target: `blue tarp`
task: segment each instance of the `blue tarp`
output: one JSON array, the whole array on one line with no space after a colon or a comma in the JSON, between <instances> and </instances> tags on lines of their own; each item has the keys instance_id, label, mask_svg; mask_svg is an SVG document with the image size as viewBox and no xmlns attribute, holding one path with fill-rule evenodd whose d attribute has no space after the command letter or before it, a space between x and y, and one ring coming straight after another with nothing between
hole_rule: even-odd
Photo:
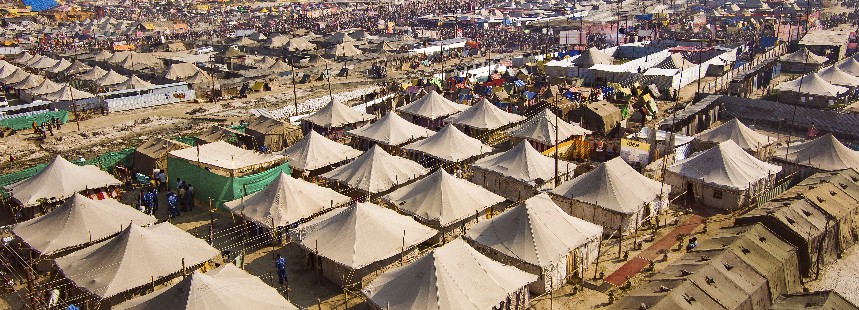
<instances>
[{"instance_id":1,"label":"blue tarp","mask_svg":"<svg viewBox=\"0 0 859 310\"><path fill-rule=\"evenodd\" d=\"M636 15L635 18L637 20L647 21L652 20L653 16L653 14L642 14L640 15Z\"/></svg>"},{"instance_id":2,"label":"blue tarp","mask_svg":"<svg viewBox=\"0 0 859 310\"><path fill-rule=\"evenodd\" d=\"M30 7L31 11L38 12L44 11L58 6L58 3L54 0L22 0L23 5Z\"/></svg>"},{"instance_id":3,"label":"blue tarp","mask_svg":"<svg viewBox=\"0 0 859 310\"><path fill-rule=\"evenodd\" d=\"M760 40L760 45L762 48L766 48L774 46L776 41L776 37L761 37Z\"/></svg>"}]
</instances>

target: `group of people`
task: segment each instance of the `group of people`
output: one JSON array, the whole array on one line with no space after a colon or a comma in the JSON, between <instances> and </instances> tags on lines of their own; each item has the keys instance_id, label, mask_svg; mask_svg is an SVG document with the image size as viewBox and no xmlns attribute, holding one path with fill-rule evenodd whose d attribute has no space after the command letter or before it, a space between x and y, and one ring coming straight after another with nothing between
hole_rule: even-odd
<instances>
[{"instance_id":1,"label":"group of people","mask_svg":"<svg viewBox=\"0 0 859 310\"><path fill-rule=\"evenodd\" d=\"M42 138L47 138L48 133L49 134L54 137L54 128L59 130L61 126L61 121L55 117L51 117L53 119L38 123L34 120L31 125L33 130L34 134L38 135Z\"/></svg>"},{"instance_id":2,"label":"group of people","mask_svg":"<svg viewBox=\"0 0 859 310\"><path fill-rule=\"evenodd\" d=\"M189 212L193 210L194 204L194 188L192 184L184 182L181 178L177 178L176 191L169 190L165 173L157 168L153 173L150 186L140 191L138 199L138 205L140 210L147 214L152 215L158 210L159 204L159 199L158 194L160 190L166 191L165 197L168 209L168 214L169 218L175 218L179 216L180 212Z\"/></svg>"}]
</instances>

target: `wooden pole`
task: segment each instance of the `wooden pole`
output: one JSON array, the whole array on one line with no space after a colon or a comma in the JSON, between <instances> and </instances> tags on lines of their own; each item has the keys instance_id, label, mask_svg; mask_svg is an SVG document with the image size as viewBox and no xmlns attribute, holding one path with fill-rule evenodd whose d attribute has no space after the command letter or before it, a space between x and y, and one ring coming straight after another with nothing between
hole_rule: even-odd
<instances>
[{"instance_id":1,"label":"wooden pole","mask_svg":"<svg viewBox=\"0 0 859 310\"><path fill-rule=\"evenodd\" d=\"M622 227L619 223L618 228L618 257L621 257L622 253L622 243L623 239L622 232Z\"/></svg>"},{"instance_id":2,"label":"wooden pole","mask_svg":"<svg viewBox=\"0 0 859 310\"><path fill-rule=\"evenodd\" d=\"M35 281L33 273L32 267L29 260L27 260L25 268L27 280L27 288L29 293L30 299L30 308L34 310L39 309L38 305L37 294L35 290L34 281Z\"/></svg>"}]
</instances>

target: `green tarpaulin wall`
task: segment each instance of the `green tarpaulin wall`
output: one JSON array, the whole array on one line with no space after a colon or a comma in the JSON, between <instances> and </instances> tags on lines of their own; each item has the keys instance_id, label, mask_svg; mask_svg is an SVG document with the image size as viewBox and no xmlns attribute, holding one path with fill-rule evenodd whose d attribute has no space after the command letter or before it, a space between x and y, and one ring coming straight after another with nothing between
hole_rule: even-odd
<instances>
[{"instance_id":1,"label":"green tarpaulin wall","mask_svg":"<svg viewBox=\"0 0 859 310\"><path fill-rule=\"evenodd\" d=\"M38 165L25 169L15 172L3 175L0 175L0 195L6 198L7 194L3 187L19 182L31 177L36 174L44 170L47 164L38 164Z\"/></svg>"},{"instance_id":2,"label":"green tarpaulin wall","mask_svg":"<svg viewBox=\"0 0 859 310\"><path fill-rule=\"evenodd\" d=\"M107 172L113 172L113 168L118 164L121 164L126 167L132 167L133 163L133 155L136 148L130 147L117 152L108 152L91 159L83 161L71 161L76 164L81 165L94 165Z\"/></svg>"},{"instance_id":3,"label":"green tarpaulin wall","mask_svg":"<svg viewBox=\"0 0 859 310\"><path fill-rule=\"evenodd\" d=\"M190 146L195 146L197 141L196 137L192 136L179 136L172 139L172 140L183 143Z\"/></svg>"},{"instance_id":4,"label":"green tarpaulin wall","mask_svg":"<svg viewBox=\"0 0 859 310\"><path fill-rule=\"evenodd\" d=\"M288 162L266 171L241 177L230 178L212 173L185 160L168 156L167 163L170 189L175 190L177 178L194 186L195 198L207 205L211 197L213 207L221 207L223 203L242 197L246 188L248 194L258 192L271 183L281 172L291 174Z\"/></svg>"},{"instance_id":5,"label":"green tarpaulin wall","mask_svg":"<svg viewBox=\"0 0 859 310\"><path fill-rule=\"evenodd\" d=\"M59 119L64 125L68 119L68 111L60 110L58 111L48 111L32 115L18 117L14 117L0 120L0 127L5 127L17 130L30 129L34 121L38 124L49 121L54 117Z\"/></svg>"}]
</instances>

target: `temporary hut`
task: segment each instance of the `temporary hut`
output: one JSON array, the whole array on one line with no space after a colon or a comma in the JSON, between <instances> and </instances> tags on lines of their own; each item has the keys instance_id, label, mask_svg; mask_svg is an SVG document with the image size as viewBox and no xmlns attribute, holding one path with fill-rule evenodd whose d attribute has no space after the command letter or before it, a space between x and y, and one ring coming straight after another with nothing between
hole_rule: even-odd
<instances>
[{"instance_id":1,"label":"temporary hut","mask_svg":"<svg viewBox=\"0 0 859 310\"><path fill-rule=\"evenodd\" d=\"M101 68L96 66L97 67L93 67L87 71L74 77L75 79L85 81L94 81L102 77L108 73L108 72Z\"/></svg>"},{"instance_id":2,"label":"temporary hut","mask_svg":"<svg viewBox=\"0 0 859 310\"><path fill-rule=\"evenodd\" d=\"M819 69L828 61L827 57L816 55L804 47L801 47L800 49L792 53L781 56L779 60L782 69L781 70L785 72L804 73L813 72Z\"/></svg>"},{"instance_id":3,"label":"temporary hut","mask_svg":"<svg viewBox=\"0 0 859 310\"><path fill-rule=\"evenodd\" d=\"M195 196L210 198L213 206L219 206L224 202L229 201L259 190L276 178L282 172L289 173L289 166L282 155L274 154L264 154L239 148L223 141L219 141L169 152L167 157L169 175L170 179L177 177L195 186ZM171 187L175 187L176 182L169 182Z\"/></svg>"},{"instance_id":4,"label":"temporary hut","mask_svg":"<svg viewBox=\"0 0 859 310\"><path fill-rule=\"evenodd\" d=\"M128 78L112 70L103 76L93 81L94 86L99 89L113 89L114 85L120 84L128 80Z\"/></svg>"},{"instance_id":5,"label":"temporary hut","mask_svg":"<svg viewBox=\"0 0 859 310\"><path fill-rule=\"evenodd\" d=\"M445 122L456 125L461 128L468 135L479 139L485 142L489 141L494 138L493 133L501 129L522 121L526 118L516 114L505 112L484 98L475 104L463 111L448 117Z\"/></svg>"},{"instance_id":6,"label":"temporary hut","mask_svg":"<svg viewBox=\"0 0 859 310\"><path fill-rule=\"evenodd\" d=\"M743 149L759 158L766 158L768 153L771 151L770 148L776 141L768 136L759 133L748 127L738 119L734 118L718 126L695 135L695 140L698 145L698 149L705 150L726 141L731 140Z\"/></svg>"},{"instance_id":7,"label":"temporary hut","mask_svg":"<svg viewBox=\"0 0 859 310\"><path fill-rule=\"evenodd\" d=\"M284 47L286 50L294 52L299 51L308 51L312 50L316 48L316 46L308 41L305 37L297 37L289 40Z\"/></svg>"},{"instance_id":8,"label":"temporary hut","mask_svg":"<svg viewBox=\"0 0 859 310\"><path fill-rule=\"evenodd\" d=\"M103 62L113 56L114 55L106 50L102 49L93 55L93 60L99 62Z\"/></svg>"},{"instance_id":9,"label":"temporary hut","mask_svg":"<svg viewBox=\"0 0 859 310\"><path fill-rule=\"evenodd\" d=\"M269 38L268 39L263 45L264 46L270 48L280 48L284 46L290 40L290 36L278 34Z\"/></svg>"},{"instance_id":10,"label":"temporary hut","mask_svg":"<svg viewBox=\"0 0 859 310\"><path fill-rule=\"evenodd\" d=\"M85 291L82 296L69 296L69 298L84 300L91 296L101 299L102 305L108 307L131 297L139 290L145 290L157 284L165 283L183 272L191 271L221 253L201 239L195 237L169 223L163 223L144 228L135 224L117 223L125 226L117 236L105 242L93 245L55 260L62 274L76 286Z\"/></svg>"},{"instance_id":11,"label":"temporary hut","mask_svg":"<svg viewBox=\"0 0 859 310\"><path fill-rule=\"evenodd\" d=\"M502 203L505 199L475 184L448 174L444 169L440 169L433 173L386 195L383 199L399 211L413 216L420 222L441 232L437 241L449 241L455 239L482 217L495 212L492 208Z\"/></svg>"},{"instance_id":12,"label":"temporary hut","mask_svg":"<svg viewBox=\"0 0 859 310\"><path fill-rule=\"evenodd\" d=\"M605 53L594 47L593 47L583 52L579 57L578 57L571 62L578 67L585 68L589 68L597 64L604 64L609 65L613 63L611 56Z\"/></svg>"},{"instance_id":13,"label":"temporary hut","mask_svg":"<svg viewBox=\"0 0 859 310\"><path fill-rule=\"evenodd\" d=\"M322 274L337 285L352 288L362 288L384 270L396 264L409 260L417 253L417 246L436 235L437 231L423 225L409 217L371 203L358 203L347 208L326 214L299 227L301 236L300 245L308 252L315 254L319 259L315 267L321 269Z\"/></svg>"},{"instance_id":14,"label":"temporary hut","mask_svg":"<svg viewBox=\"0 0 859 310\"><path fill-rule=\"evenodd\" d=\"M63 58L51 67L45 69L45 72L50 73L58 73L63 71L70 67L73 63Z\"/></svg>"},{"instance_id":15,"label":"temporary hut","mask_svg":"<svg viewBox=\"0 0 859 310\"><path fill-rule=\"evenodd\" d=\"M124 90L139 89L148 88L154 86L154 84L141 79L135 75L133 75L121 83L117 84L111 87L117 90Z\"/></svg>"},{"instance_id":16,"label":"temporary hut","mask_svg":"<svg viewBox=\"0 0 859 310\"><path fill-rule=\"evenodd\" d=\"M60 61L49 57L43 57L37 61L29 64L28 68L39 70L43 70L51 67L55 65Z\"/></svg>"},{"instance_id":17,"label":"temporary hut","mask_svg":"<svg viewBox=\"0 0 859 310\"><path fill-rule=\"evenodd\" d=\"M492 151L492 147L483 144L477 139L470 137L458 130L455 126L449 124L439 131L426 139L420 140L404 146L403 149L412 152L414 158L419 162L428 167L435 166L444 168L450 171L463 169L462 165L464 165L479 157Z\"/></svg>"},{"instance_id":18,"label":"temporary hut","mask_svg":"<svg viewBox=\"0 0 859 310\"><path fill-rule=\"evenodd\" d=\"M350 42L355 42L356 40L348 35L347 33L343 32L337 32L326 38L326 42L332 44L340 44Z\"/></svg>"},{"instance_id":19,"label":"temporary hut","mask_svg":"<svg viewBox=\"0 0 859 310\"><path fill-rule=\"evenodd\" d=\"M840 70L844 71L844 72L854 76L859 76L859 63L856 59L851 57L852 58L848 58L841 62L836 65Z\"/></svg>"},{"instance_id":20,"label":"temporary hut","mask_svg":"<svg viewBox=\"0 0 859 310\"><path fill-rule=\"evenodd\" d=\"M165 73L165 78L170 80L179 81L183 80L192 76L198 72L203 71L195 65L191 63L178 63L170 65L166 70Z\"/></svg>"},{"instance_id":21,"label":"temporary hut","mask_svg":"<svg viewBox=\"0 0 859 310\"><path fill-rule=\"evenodd\" d=\"M504 265L485 256L469 246L466 242L459 239L435 249L410 264L389 270L368 285L362 292L367 298L368 304L375 309L389 309L396 310L419 309L461 310L470 309L525 309L529 307L530 296L526 286L535 281L537 277L510 266Z\"/></svg>"},{"instance_id":22,"label":"temporary hut","mask_svg":"<svg viewBox=\"0 0 859 310\"><path fill-rule=\"evenodd\" d=\"M775 89L779 91L779 101L790 104L818 107L828 107L835 104L847 94L848 88L831 84L815 73L810 73L800 78L793 80L780 83Z\"/></svg>"},{"instance_id":23,"label":"temporary hut","mask_svg":"<svg viewBox=\"0 0 859 310\"><path fill-rule=\"evenodd\" d=\"M62 75L71 76L84 73L88 71L93 68L89 66L78 60L75 60L71 65L62 70L57 71L55 72L51 71L58 75Z\"/></svg>"},{"instance_id":24,"label":"temporary hut","mask_svg":"<svg viewBox=\"0 0 859 310\"><path fill-rule=\"evenodd\" d=\"M859 151L852 150L843 144L831 134L827 134L812 140L776 149L772 158L776 162L780 164L785 170L785 173L791 173L798 172L800 177L804 177L817 172L826 171L835 171L845 169L859 169Z\"/></svg>"},{"instance_id":25,"label":"temporary hut","mask_svg":"<svg viewBox=\"0 0 859 310\"><path fill-rule=\"evenodd\" d=\"M39 86L45 79L44 77L36 74L29 74L22 80L10 85L10 87L16 90L25 90L33 88Z\"/></svg>"},{"instance_id":26,"label":"temporary hut","mask_svg":"<svg viewBox=\"0 0 859 310\"><path fill-rule=\"evenodd\" d=\"M17 224L13 229L13 233L31 248L44 256L49 257L60 255L97 243L114 236L120 232L117 223L134 223L138 225L147 225L154 224L158 219L140 212L129 206L112 199L94 200L76 193L59 207L42 216Z\"/></svg>"},{"instance_id":27,"label":"temporary hut","mask_svg":"<svg viewBox=\"0 0 859 310\"><path fill-rule=\"evenodd\" d=\"M386 192L427 173L428 170L417 163L404 158L390 155L378 146L374 146L351 162L324 174L320 176L330 181L339 183L348 187L359 191L351 196L360 196L364 194L374 194Z\"/></svg>"},{"instance_id":28,"label":"temporary hut","mask_svg":"<svg viewBox=\"0 0 859 310\"><path fill-rule=\"evenodd\" d=\"M258 116L249 123L245 131L246 134L253 138L255 150L264 147L269 151L281 151L286 147L295 143L302 137L300 128L286 122L264 116Z\"/></svg>"},{"instance_id":29,"label":"temporary hut","mask_svg":"<svg viewBox=\"0 0 859 310\"><path fill-rule=\"evenodd\" d=\"M592 132L577 125L568 123L558 117L547 108L520 125L509 130L508 135L515 138L525 140L539 151L544 151L558 144L571 138L578 137L583 138Z\"/></svg>"},{"instance_id":30,"label":"temporary hut","mask_svg":"<svg viewBox=\"0 0 859 310\"><path fill-rule=\"evenodd\" d=\"M21 206L27 208L39 205L41 199L52 200L61 200L87 190L98 190L120 185L121 182L109 174L92 165L80 166L74 164L57 155L42 171L27 179L20 182L5 186L6 191L12 193L12 199Z\"/></svg>"},{"instance_id":31,"label":"temporary hut","mask_svg":"<svg viewBox=\"0 0 859 310\"><path fill-rule=\"evenodd\" d=\"M37 86L32 88L27 89L19 94L20 98L25 101L30 102L34 101L38 97L52 93L57 91L61 89L62 85L54 82L49 79L43 79L41 83Z\"/></svg>"},{"instance_id":32,"label":"temporary hut","mask_svg":"<svg viewBox=\"0 0 859 310\"><path fill-rule=\"evenodd\" d=\"M280 229L304 222L318 215L351 202L350 198L340 194L333 190L316 185L281 173L268 185L260 191L223 204L233 213L268 229Z\"/></svg>"},{"instance_id":33,"label":"temporary hut","mask_svg":"<svg viewBox=\"0 0 859 310\"><path fill-rule=\"evenodd\" d=\"M364 126L347 132L347 135L353 136L360 139L353 139L360 149L366 150L374 145L378 145L393 153L399 151L398 147L415 140L427 137L435 132L407 121L396 113L392 111L373 123Z\"/></svg>"},{"instance_id":34,"label":"temporary hut","mask_svg":"<svg viewBox=\"0 0 859 310\"><path fill-rule=\"evenodd\" d=\"M213 125L212 127L196 136L196 144L205 144L220 141L224 141L236 145L245 145L251 140L249 136L244 133L219 125Z\"/></svg>"},{"instance_id":35,"label":"temporary hut","mask_svg":"<svg viewBox=\"0 0 859 310\"><path fill-rule=\"evenodd\" d=\"M335 57L353 57L362 54L362 52L350 43L340 43L327 50L325 54Z\"/></svg>"},{"instance_id":36,"label":"temporary hut","mask_svg":"<svg viewBox=\"0 0 859 310\"><path fill-rule=\"evenodd\" d=\"M667 205L670 187L648 178L634 170L622 159L618 157L598 166L593 170L561 184L551 191L552 197L565 211L574 216L602 226L606 233L612 233L620 229L620 233L629 233L635 231L644 221L658 212L658 207Z\"/></svg>"},{"instance_id":37,"label":"temporary hut","mask_svg":"<svg viewBox=\"0 0 859 310\"><path fill-rule=\"evenodd\" d=\"M859 86L859 77L846 73L837 66L833 65L820 70L817 74L825 81L837 86L847 87L854 90Z\"/></svg>"},{"instance_id":38,"label":"temporary hut","mask_svg":"<svg viewBox=\"0 0 859 310\"><path fill-rule=\"evenodd\" d=\"M553 188L556 180L560 183L563 179L573 175L576 165L562 160L557 161L557 172L555 159L543 155L532 147L529 143L523 141L506 152L495 154L479 160L472 165L474 171L469 180L484 187L497 194L514 201L520 201L535 195L540 191Z\"/></svg>"},{"instance_id":39,"label":"temporary hut","mask_svg":"<svg viewBox=\"0 0 859 310\"><path fill-rule=\"evenodd\" d=\"M362 152L345 145L330 140L312 130L300 140L291 146L285 149L282 153L288 157L291 168L298 170L310 176L315 176L325 172L330 169L324 169L356 157L360 156Z\"/></svg>"},{"instance_id":40,"label":"temporary hut","mask_svg":"<svg viewBox=\"0 0 859 310\"><path fill-rule=\"evenodd\" d=\"M455 103L445 98L433 90L418 100L396 109L410 117L412 122L427 128L436 130L444 126L444 121L447 117L465 110L469 107L468 106Z\"/></svg>"},{"instance_id":41,"label":"temporary hut","mask_svg":"<svg viewBox=\"0 0 859 310\"><path fill-rule=\"evenodd\" d=\"M597 101L585 104L578 108L571 110L568 114L568 119L573 120L578 120L583 127L593 131L605 134L609 134L623 119L621 110L611 103L607 101Z\"/></svg>"},{"instance_id":42,"label":"temporary hut","mask_svg":"<svg viewBox=\"0 0 859 310\"><path fill-rule=\"evenodd\" d=\"M0 78L0 82L1 82L5 85L10 86L22 81L29 77L29 76L33 74L27 72L23 69L17 68L14 72L6 76L7 77Z\"/></svg>"},{"instance_id":43,"label":"temporary hut","mask_svg":"<svg viewBox=\"0 0 859 310\"><path fill-rule=\"evenodd\" d=\"M134 170L145 175L150 175L154 169L159 169L163 171L167 170L167 154L172 151L192 147L186 144L165 138L154 137L149 139L141 145L136 148L134 153L133 166Z\"/></svg>"},{"instance_id":44,"label":"temporary hut","mask_svg":"<svg viewBox=\"0 0 859 310\"><path fill-rule=\"evenodd\" d=\"M735 210L751 203L753 198L769 188L775 181L775 175L783 169L779 166L760 161L744 151L733 140L727 140L710 149L695 154L668 167L665 176L665 182L671 185L671 194L680 194L684 192L695 200L707 206L727 210Z\"/></svg>"},{"instance_id":45,"label":"temporary hut","mask_svg":"<svg viewBox=\"0 0 859 310\"><path fill-rule=\"evenodd\" d=\"M164 309L228 309L295 310L299 309L288 301L274 288L270 286L257 277L248 273L232 264L227 263L211 271L204 273L197 271L178 282L158 291L130 300L115 307L116 309L131 310Z\"/></svg>"},{"instance_id":46,"label":"temporary hut","mask_svg":"<svg viewBox=\"0 0 859 310\"><path fill-rule=\"evenodd\" d=\"M301 119L302 129L305 135L311 130L314 130L333 139L343 136L346 130L356 128L373 119L373 116L359 111L340 103L332 101L314 113L306 117Z\"/></svg>"}]
</instances>

